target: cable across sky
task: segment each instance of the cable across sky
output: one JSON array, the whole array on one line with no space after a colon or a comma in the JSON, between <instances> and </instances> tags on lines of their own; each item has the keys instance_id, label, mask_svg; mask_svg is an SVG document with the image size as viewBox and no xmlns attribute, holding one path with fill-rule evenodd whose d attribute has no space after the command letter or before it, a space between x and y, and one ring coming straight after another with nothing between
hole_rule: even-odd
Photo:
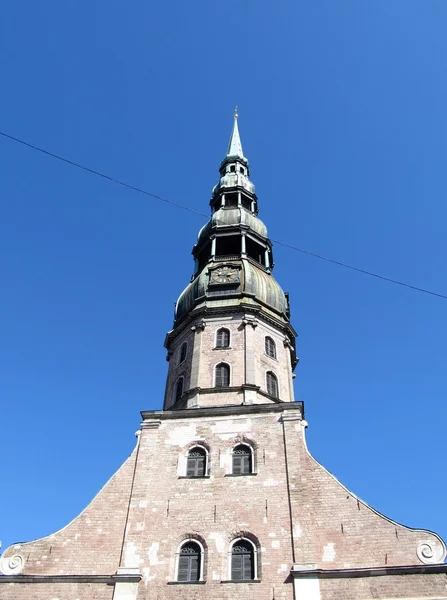
<instances>
[{"instance_id":1,"label":"cable across sky","mask_svg":"<svg viewBox=\"0 0 447 600\"><path fill-rule=\"evenodd\" d=\"M208 219L209 215L191 208L182 204L163 197L98 171L75 161L71 160L2 131L0 131L0 135L4 138L13 141L33 150L41 153L77 168L107 180L111 182L131 190L186 211ZM371 277L433 296L447 300L447 295L436 292L381 275L340 261L323 256L287 243L276 240L271 238L271 241L284 247L335 265L346 268Z\"/></svg>"}]
</instances>

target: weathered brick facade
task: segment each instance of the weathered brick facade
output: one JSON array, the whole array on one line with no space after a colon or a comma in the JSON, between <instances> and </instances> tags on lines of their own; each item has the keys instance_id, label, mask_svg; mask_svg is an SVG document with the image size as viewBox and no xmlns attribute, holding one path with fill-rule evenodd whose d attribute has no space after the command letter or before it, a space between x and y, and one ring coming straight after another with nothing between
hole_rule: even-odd
<instances>
[{"instance_id":1,"label":"weathered brick facade","mask_svg":"<svg viewBox=\"0 0 447 600\"><path fill-rule=\"evenodd\" d=\"M142 580L135 587L134 598L209 598L230 599L240 597L262 599L294 598L294 587L309 583L309 578L291 576L290 571L320 570L324 571L369 569L372 575L316 579L321 595L297 596L343 600L350 598L440 598L446 595L447 573L433 573L418 558L423 543L441 561L445 550L437 536L428 532L410 530L381 516L350 493L308 454L305 442L301 403L277 404L143 413L142 429L137 449L81 515L61 531L37 541L12 547L4 553L3 566L20 556L24 563L21 573L7 579L19 579L27 575L64 576L83 575L88 582L14 583L0 585L0 598L57 598L102 599L111 598L114 573L141 573ZM256 545L259 582L230 584L230 542L238 536L249 537ZM198 539L204 547L203 581L193 584L176 584L176 562L180 544L187 539ZM254 453L254 473L249 476L231 476L231 450L240 441L251 445ZM207 477L195 479L186 478L186 455L198 443L208 450ZM392 567L418 565L428 571L424 574L386 574ZM94 583L87 580L89 575L111 578ZM382 575L373 573L382 567Z\"/></svg>"},{"instance_id":2,"label":"weathered brick facade","mask_svg":"<svg viewBox=\"0 0 447 600\"><path fill-rule=\"evenodd\" d=\"M257 218L257 201L235 125L229 151L221 166L222 177L212 199L213 217L201 233L194 253L198 270L179 300L174 328L166 337L169 365L163 411L145 411L135 451L83 512L65 528L45 538L7 548L0 561L0 600L175 600L231 600L242 597L251 600L300 600L447 599L446 546L435 533L404 527L379 514L344 487L310 455L306 447L303 403L294 401L295 333L289 322L288 299L271 275L272 253L265 226ZM226 367L217 377L218 365Z\"/></svg>"}]
</instances>

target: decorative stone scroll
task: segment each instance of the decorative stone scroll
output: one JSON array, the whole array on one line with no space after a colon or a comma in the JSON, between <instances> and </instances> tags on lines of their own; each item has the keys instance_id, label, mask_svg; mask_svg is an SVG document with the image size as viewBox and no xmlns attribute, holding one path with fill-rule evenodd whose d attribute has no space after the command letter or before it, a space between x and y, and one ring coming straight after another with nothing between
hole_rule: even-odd
<instances>
[{"instance_id":1,"label":"decorative stone scroll","mask_svg":"<svg viewBox=\"0 0 447 600\"><path fill-rule=\"evenodd\" d=\"M19 574L22 570L24 566L24 558L20 555L12 555L14 556L7 557L3 556L0 560L0 572L5 575L12 575Z\"/></svg>"},{"instance_id":2,"label":"decorative stone scroll","mask_svg":"<svg viewBox=\"0 0 447 600\"><path fill-rule=\"evenodd\" d=\"M437 564L442 563L445 559L446 553L446 549L442 543L438 540L422 540L418 545L416 550L418 558L422 563L427 564Z\"/></svg>"}]
</instances>

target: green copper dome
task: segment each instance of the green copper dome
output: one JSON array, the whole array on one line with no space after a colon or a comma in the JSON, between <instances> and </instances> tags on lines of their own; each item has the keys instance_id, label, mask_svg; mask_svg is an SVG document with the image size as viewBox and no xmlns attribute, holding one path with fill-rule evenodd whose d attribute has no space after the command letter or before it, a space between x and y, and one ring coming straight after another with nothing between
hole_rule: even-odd
<instances>
[{"instance_id":1,"label":"green copper dome","mask_svg":"<svg viewBox=\"0 0 447 600\"><path fill-rule=\"evenodd\" d=\"M264 238L268 237L267 229L264 223L255 215L243 207L224 207L216 211L208 222L199 232L197 244L198 245L206 238L210 235L211 230L214 228L228 227L242 225L246 226L252 232Z\"/></svg>"},{"instance_id":2,"label":"green copper dome","mask_svg":"<svg viewBox=\"0 0 447 600\"><path fill-rule=\"evenodd\" d=\"M211 312L250 310L261 311L276 319L289 323L289 310L287 297L272 275L273 263L272 247L266 227L258 217L257 199L250 177L248 161L243 154L236 114L227 154L220 168L221 180L214 189L210 203L212 211L210 219L199 232L197 242L193 249L195 268L192 280L180 296L176 305L175 326L190 313L204 310Z\"/></svg>"},{"instance_id":3,"label":"green copper dome","mask_svg":"<svg viewBox=\"0 0 447 600\"><path fill-rule=\"evenodd\" d=\"M260 268L249 259L241 259L236 261L226 262L210 262L201 272L186 288L180 296L176 305L176 323L194 309L202 307L220 309L227 307L234 307L241 304L259 306L278 318L288 321L288 302L282 289L271 274ZM239 270L239 284L230 289L224 290L213 284L212 273L222 265Z\"/></svg>"}]
</instances>

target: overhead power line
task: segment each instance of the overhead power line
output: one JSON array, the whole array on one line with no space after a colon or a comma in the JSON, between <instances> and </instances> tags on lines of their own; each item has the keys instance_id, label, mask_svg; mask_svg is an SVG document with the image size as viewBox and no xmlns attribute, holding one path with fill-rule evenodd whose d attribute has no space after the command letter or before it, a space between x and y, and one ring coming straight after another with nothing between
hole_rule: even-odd
<instances>
[{"instance_id":1,"label":"overhead power line","mask_svg":"<svg viewBox=\"0 0 447 600\"><path fill-rule=\"evenodd\" d=\"M158 200L198 215L208 217L205 213L200 212L193 209L162 197L117 179L81 164L58 155L13 136L0 131L0 135L46 155L90 173L117 184L124 187L143 194Z\"/></svg>"},{"instance_id":2,"label":"overhead power line","mask_svg":"<svg viewBox=\"0 0 447 600\"><path fill-rule=\"evenodd\" d=\"M208 218L208 215L184 205L165 198L138 187L125 182L69 159L63 157L4 132L0 130L0 135L7 139L14 141L22 145L58 160L124 187L145 195L165 203L203 217ZM447 300L447 295L442 294L387 277L381 275L349 264L326 257L281 241L271 239L274 243L293 250L324 261L367 275L384 281Z\"/></svg>"}]
</instances>

